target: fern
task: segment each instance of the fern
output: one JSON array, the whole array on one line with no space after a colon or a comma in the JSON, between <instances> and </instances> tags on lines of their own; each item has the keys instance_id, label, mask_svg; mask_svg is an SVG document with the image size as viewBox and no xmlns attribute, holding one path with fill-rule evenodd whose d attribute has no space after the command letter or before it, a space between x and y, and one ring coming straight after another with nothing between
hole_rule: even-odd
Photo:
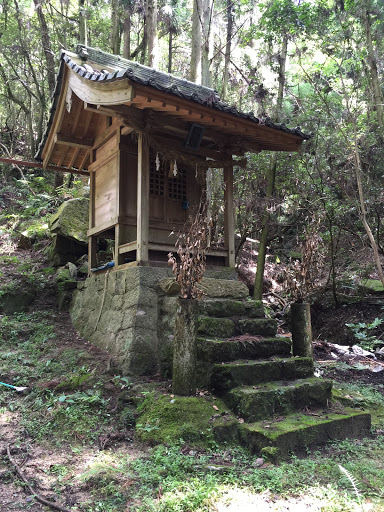
<instances>
[{"instance_id":1,"label":"fern","mask_svg":"<svg viewBox=\"0 0 384 512\"><path fill-rule=\"evenodd\" d=\"M342 473L344 473L353 486L354 492L357 498L360 500L362 499L362 496L358 488L358 486L357 481L349 471L342 466L340 465L338 465L339 468Z\"/></svg>"}]
</instances>

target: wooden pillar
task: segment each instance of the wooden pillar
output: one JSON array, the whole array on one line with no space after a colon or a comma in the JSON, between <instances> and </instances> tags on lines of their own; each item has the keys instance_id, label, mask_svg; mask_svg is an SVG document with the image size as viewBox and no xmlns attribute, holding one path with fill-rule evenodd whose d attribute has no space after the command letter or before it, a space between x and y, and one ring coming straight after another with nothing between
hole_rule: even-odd
<instances>
[{"instance_id":1,"label":"wooden pillar","mask_svg":"<svg viewBox=\"0 0 384 512\"><path fill-rule=\"evenodd\" d=\"M138 137L138 163L137 196L137 250L136 259L139 264L146 264L148 261L148 249L149 227L149 148L147 140L144 138L141 132Z\"/></svg>"},{"instance_id":2,"label":"wooden pillar","mask_svg":"<svg viewBox=\"0 0 384 512\"><path fill-rule=\"evenodd\" d=\"M225 204L224 219L225 246L228 252L227 266L231 267L235 267L235 257L234 234L234 214L233 207L234 209L233 198L233 165L226 165L224 168L224 200Z\"/></svg>"},{"instance_id":3,"label":"wooden pillar","mask_svg":"<svg viewBox=\"0 0 384 512\"><path fill-rule=\"evenodd\" d=\"M89 215L89 228L90 230L95 227L95 179L96 177L95 172L90 172L90 179L89 183L90 189ZM96 267L97 264L96 260L97 244L97 236L92 236L92 235L88 237L88 272L89 276L92 268Z\"/></svg>"}]
</instances>

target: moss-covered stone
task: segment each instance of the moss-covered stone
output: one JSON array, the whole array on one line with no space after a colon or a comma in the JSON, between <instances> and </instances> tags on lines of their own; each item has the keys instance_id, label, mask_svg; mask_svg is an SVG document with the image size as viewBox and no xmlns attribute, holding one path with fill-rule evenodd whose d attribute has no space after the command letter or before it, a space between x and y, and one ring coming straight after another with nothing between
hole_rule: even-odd
<instances>
[{"instance_id":1,"label":"moss-covered stone","mask_svg":"<svg viewBox=\"0 0 384 512\"><path fill-rule=\"evenodd\" d=\"M245 445L254 453L264 453L263 449L267 447L277 447L283 456L287 456L290 451L303 452L306 448L323 444L331 440L361 437L369 433L371 422L369 414L347 408L341 413L333 413L317 410L307 414L295 413L282 418L261 421L254 423L240 425L240 436Z\"/></svg>"},{"instance_id":2,"label":"moss-covered stone","mask_svg":"<svg viewBox=\"0 0 384 512\"><path fill-rule=\"evenodd\" d=\"M244 299L248 297L249 293L248 289L245 284L239 281L224 279L216 279L204 277L201 282L198 286L203 292L207 297L214 298Z\"/></svg>"},{"instance_id":3,"label":"moss-covered stone","mask_svg":"<svg viewBox=\"0 0 384 512\"><path fill-rule=\"evenodd\" d=\"M52 233L59 234L64 237L73 239L79 242L86 243L88 240L87 235L89 211L89 199L85 198L80 198L78 199L72 199L65 202L61 205L56 213L52 215L49 221L49 226Z\"/></svg>"},{"instance_id":4,"label":"moss-covered stone","mask_svg":"<svg viewBox=\"0 0 384 512\"><path fill-rule=\"evenodd\" d=\"M36 290L30 283L11 282L0 288L0 313L11 314L26 311L36 296Z\"/></svg>"},{"instance_id":5,"label":"moss-covered stone","mask_svg":"<svg viewBox=\"0 0 384 512\"><path fill-rule=\"evenodd\" d=\"M178 395L189 396L196 394L196 337L198 314L198 301L195 299L179 299L179 303L175 323L173 346L172 392Z\"/></svg>"},{"instance_id":6,"label":"moss-covered stone","mask_svg":"<svg viewBox=\"0 0 384 512\"><path fill-rule=\"evenodd\" d=\"M236 317L245 314L246 309L245 305L245 301L226 299L218 299L214 300L210 299L206 299L201 301L200 308L202 314L206 316L217 317L221 318L226 317Z\"/></svg>"},{"instance_id":7,"label":"moss-covered stone","mask_svg":"<svg viewBox=\"0 0 384 512\"><path fill-rule=\"evenodd\" d=\"M361 290L365 292L366 293L380 293L384 292L384 287L380 280L376 279L366 279L368 280L363 281L360 286Z\"/></svg>"},{"instance_id":8,"label":"moss-covered stone","mask_svg":"<svg viewBox=\"0 0 384 512\"><path fill-rule=\"evenodd\" d=\"M237 340L219 340L203 338L198 338L197 348L199 360L214 363L228 362L241 359L257 359L266 358L277 355L289 355L291 350L291 344L289 339L285 338L245 339Z\"/></svg>"},{"instance_id":9,"label":"moss-covered stone","mask_svg":"<svg viewBox=\"0 0 384 512\"><path fill-rule=\"evenodd\" d=\"M235 332L235 325L234 321L228 318L222 318L203 317L199 318L198 333L201 334L218 338L229 338L233 336Z\"/></svg>"},{"instance_id":10,"label":"moss-covered stone","mask_svg":"<svg viewBox=\"0 0 384 512\"><path fill-rule=\"evenodd\" d=\"M275 319L257 318L252 319L242 319L238 321L239 331L242 334L257 335L264 336L275 336L277 329L277 322Z\"/></svg>"},{"instance_id":11,"label":"moss-covered stone","mask_svg":"<svg viewBox=\"0 0 384 512\"><path fill-rule=\"evenodd\" d=\"M64 265L69 261L74 262L80 257L86 254L88 250L87 245L82 242L81 243L71 239L66 238L60 235L53 235L50 245L46 249L45 251L47 255L53 266L57 266Z\"/></svg>"},{"instance_id":12,"label":"moss-covered stone","mask_svg":"<svg viewBox=\"0 0 384 512\"><path fill-rule=\"evenodd\" d=\"M214 416L216 412L213 405L218 408L220 412L226 412L226 407L220 400L210 401L201 397L174 397L170 395L154 395L150 394L144 401L139 410L139 416L136 423L136 435L138 440L149 442L153 444L174 442L180 439L203 446L207 446L214 439L213 428Z\"/></svg>"},{"instance_id":13,"label":"moss-covered stone","mask_svg":"<svg viewBox=\"0 0 384 512\"><path fill-rule=\"evenodd\" d=\"M228 413L224 415L220 415L214 418L212 422L213 429L215 441L219 443L239 443L240 439L239 434L239 424L238 420Z\"/></svg>"},{"instance_id":14,"label":"moss-covered stone","mask_svg":"<svg viewBox=\"0 0 384 512\"><path fill-rule=\"evenodd\" d=\"M265 459L270 462L274 463L278 463L281 458L281 452L279 448L270 446L267 446L261 449L260 455Z\"/></svg>"},{"instance_id":15,"label":"moss-covered stone","mask_svg":"<svg viewBox=\"0 0 384 512\"><path fill-rule=\"evenodd\" d=\"M249 300L245 302L246 316L250 318L264 318L265 314L263 302L258 300Z\"/></svg>"},{"instance_id":16,"label":"moss-covered stone","mask_svg":"<svg viewBox=\"0 0 384 512\"><path fill-rule=\"evenodd\" d=\"M311 379L298 380L291 382L271 382L257 385L252 387L246 386L235 388L228 392L224 397L226 402L235 413L249 422L257 421L264 418L268 418L272 417L276 414L289 414L304 407L318 407L325 406L330 403L331 397L332 381L313 378Z\"/></svg>"},{"instance_id":17,"label":"moss-covered stone","mask_svg":"<svg viewBox=\"0 0 384 512\"><path fill-rule=\"evenodd\" d=\"M282 370L281 379L301 379L311 377L313 377L313 359L308 357L291 357L293 358L286 359L282 361Z\"/></svg>"},{"instance_id":18,"label":"moss-covered stone","mask_svg":"<svg viewBox=\"0 0 384 512\"><path fill-rule=\"evenodd\" d=\"M309 358L292 358L286 359L281 358L270 361L235 361L231 363L221 364L214 365L211 374L210 383L210 387L218 393L226 391L234 387L243 385L247 386L284 379L299 379L313 376L313 361Z\"/></svg>"},{"instance_id":19,"label":"moss-covered stone","mask_svg":"<svg viewBox=\"0 0 384 512\"><path fill-rule=\"evenodd\" d=\"M313 357L312 336L311 317L310 304L306 303L295 303L291 305L291 321L292 339L293 355L305 357Z\"/></svg>"}]
</instances>

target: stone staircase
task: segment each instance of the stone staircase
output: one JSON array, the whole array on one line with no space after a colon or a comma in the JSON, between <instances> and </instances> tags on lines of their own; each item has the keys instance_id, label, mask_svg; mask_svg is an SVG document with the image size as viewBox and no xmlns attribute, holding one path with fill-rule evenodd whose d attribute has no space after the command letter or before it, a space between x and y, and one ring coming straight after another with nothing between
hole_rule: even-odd
<instances>
[{"instance_id":1,"label":"stone staircase","mask_svg":"<svg viewBox=\"0 0 384 512\"><path fill-rule=\"evenodd\" d=\"M235 420L225 414L215 421L215 431L220 439L239 440L253 452L266 455L271 458L283 456L291 452L300 452L311 446L325 443L329 440L359 437L369 432L371 424L370 415L361 411L342 407L332 402L332 380L313 377L313 358L291 356L291 338L276 336L277 328L276 320L265 318L262 302L218 298L202 300L198 331L198 366L197 381L199 387L210 389L214 395L219 396L240 420Z\"/></svg>"}]
</instances>

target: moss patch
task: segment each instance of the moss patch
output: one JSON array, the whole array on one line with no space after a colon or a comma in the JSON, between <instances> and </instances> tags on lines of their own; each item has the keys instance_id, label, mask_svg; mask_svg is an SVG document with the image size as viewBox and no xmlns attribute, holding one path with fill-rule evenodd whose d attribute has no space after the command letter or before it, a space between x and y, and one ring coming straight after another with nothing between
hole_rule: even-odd
<instances>
[{"instance_id":1,"label":"moss patch","mask_svg":"<svg viewBox=\"0 0 384 512\"><path fill-rule=\"evenodd\" d=\"M203 446L208 446L213 441L214 437L213 430L214 416L228 410L224 404L218 400L211 400L201 397L174 397L170 395L154 395L152 394L147 396L139 409L139 417L136 424L136 435L139 440L156 444L174 442L178 442L180 439ZM218 412L214 407L218 407Z\"/></svg>"},{"instance_id":2,"label":"moss patch","mask_svg":"<svg viewBox=\"0 0 384 512\"><path fill-rule=\"evenodd\" d=\"M198 333L219 338L228 338L234 335L235 330L235 326L234 322L230 319L226 318L221 318L201 317L199 321Z\"/></svg>"}]
</instances>

